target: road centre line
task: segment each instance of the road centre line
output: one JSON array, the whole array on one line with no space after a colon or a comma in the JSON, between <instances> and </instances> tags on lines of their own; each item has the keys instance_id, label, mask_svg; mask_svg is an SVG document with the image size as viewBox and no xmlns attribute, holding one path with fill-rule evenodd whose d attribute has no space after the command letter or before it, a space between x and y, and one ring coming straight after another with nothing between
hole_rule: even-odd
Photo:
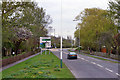
<instances>
[{"instance_id":1,"label":"road centre line","mask_svg":"<svg viewBox=\"0 0 120 80\"><path fill-rule=\"evenodd\" d=\"M91 63L96 65L102 68L104 67L103 66L94 62L91 62ZM113 73L113 70L112 70L108 68L103 68L105 69L108 71ZM90 62L84 58L78 56L78 58L79 58L88 62ZM120 74L116 73L114 73L118 76L120 76ZM65 52L63 53L67 54L69 53ZM92 59L94 59L93 57Z\"/></svg>"},{"instance_id":2,"label":"road centre line","mask_svg":"<svg viewBox=\"0 0 120 80\"><path fill-rule=\"evenodd\" d=\"M97 66L102 67L104 67L102 65L98 64L97 65Z\"/></svg>"},{"instance_id":3,"label":"road centre line","mask_svg":"<svg viewBox=\"0 0 120 80\"><path fill-rule=\"evenodd\" d=\"M105 67L101 65L94 62L90 62L93 64L97 65L97 66L105 69L106 70L117 75L118 76L120 76L120 74L118 73L114 73L114 71L108 68L104 68ZM88 60L87 60L84 58L78 56L78 58L79 58L88 62L90 61ZM63 52L66 54L69 54L65 52ZM90 58L93 59L95 58ZM88 56L87 58L89 58Z\"/></svg>"},{"instance_id":4,"label":"road centre line","mask_svg":"<svg viewBox=\"0 0 120 80\"><path fill-rule=\"evenodd\" d=\"M93 64L97 64L95 62L91 62Z\"/></svg>"},{"instance_id":5,"label":"road centre line","mask_svg":"<svg viewBox=\"0 0 120 80\"><path fill-rule=\"evenodd\" d=\"M113 72L113 71L107 68L104 68L107 70L111 72Z\"/></svg>"},{"instance_id":6,"label":"road centre line","mask_svg":"<svg viewBox=\"0 0 120 80\"><path fill-rule=\"evenodd\" d=\"M84 60L86 59L82 58L80 59Z\"/></svg>"},{"instance_id":7,"label":"road centre line","mask_svg":"<svg viewBox=\"0 0 120 80\"><path fill-rule=\"evenodd\" d=\"M82 58L80 57L78 56L78 58Z\"/></svg>"},{"instance_id":8,"label":"road centre line","mask_svg":"<svg viewBox=\"0 0 120 80\"><path fill-rule=\"evenodd\" d=\"M88 62L90 61L86 60L84 60Z\"/></svg>"},{"instance_id":9,"label":"road centre line","mask_svg":"<svg viewBox=\"0 0 120 80\"><path fill-rule=\"evenodd\" d=\"M120 74L116 73L116 75L120 76Z\"/></svg>"}]
</instances>

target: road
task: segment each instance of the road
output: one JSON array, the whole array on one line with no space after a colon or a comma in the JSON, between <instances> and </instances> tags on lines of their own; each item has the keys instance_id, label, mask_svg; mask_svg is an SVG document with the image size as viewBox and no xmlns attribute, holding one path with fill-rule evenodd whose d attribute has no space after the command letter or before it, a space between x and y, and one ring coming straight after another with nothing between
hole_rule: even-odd
<instances>
[{"instance_id":1,"label":"road","mask_svg":"<svg viewBox=\"0 0 120 80\"><path fill-rule=\"evenodd\" d=\"M66 50L68 49L63 49L63 61L73 74L76 78L114 78L118 78L120 75L118 72L118 63L114 63L107 61L101 60L94 58L79 54L78 55L78 59L73 59L71 60L67 59L67 54L70 52ZM58 49L51 49L52 52L58 57L60 57L60 50ZM103 80L105 79L101 79Z\"/></svg>"}]
</instances>

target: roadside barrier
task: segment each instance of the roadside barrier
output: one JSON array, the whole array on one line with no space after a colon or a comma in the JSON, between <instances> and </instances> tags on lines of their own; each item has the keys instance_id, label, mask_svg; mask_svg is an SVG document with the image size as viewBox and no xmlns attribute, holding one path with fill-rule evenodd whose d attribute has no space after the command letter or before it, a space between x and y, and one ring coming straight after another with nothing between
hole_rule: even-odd
<instances>
[{"instance_id":1,"label":"roadside barrier","mask_svg":"<svg viewBox=\"0 0 120 80\"><path fill-rule=\"evenodd\" d=\"M30 52L23 54L10 57L6 59L2 59L2 67L6 66L7 65L15 62L25 58L34 54L34 52Z\"/></svg>"}]
</instances>

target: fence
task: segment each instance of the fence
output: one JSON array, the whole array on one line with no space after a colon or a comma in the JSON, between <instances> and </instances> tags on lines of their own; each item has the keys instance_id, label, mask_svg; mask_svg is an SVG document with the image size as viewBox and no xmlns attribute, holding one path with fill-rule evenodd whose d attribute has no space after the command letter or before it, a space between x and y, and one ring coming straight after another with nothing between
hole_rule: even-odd
<instances>
[{"instance_id":1,"label":"fence","mask_svg":"<svg viewBox=\"0 0 120 80\"><path fill-rule=\"evenodd\" d=\"M30 52L28 53L27 53L20 55L13 56L6 59L3 59L2 62L2 67L15 62L25 58L29 56L34 54L34 52ZM1 61L0 60L0 62L1 62Z\"/></svg>"}]
</instances>

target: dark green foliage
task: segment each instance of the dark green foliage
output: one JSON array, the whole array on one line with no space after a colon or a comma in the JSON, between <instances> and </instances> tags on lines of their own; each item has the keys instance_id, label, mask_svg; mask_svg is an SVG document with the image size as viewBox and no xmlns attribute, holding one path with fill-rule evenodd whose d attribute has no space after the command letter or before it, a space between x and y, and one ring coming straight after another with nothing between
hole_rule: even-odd
<instances>
[{"instance_id":1,"label":"dark green foliage","mask_svg":"<svg viewBox=\"0 0 120 80\"><path fill-rule=\"evenodd\" d=\"M76 39L76 44L79 44L78 42L80 41L80 44L82 46L82 49L88 50L88 48L90 48L95 51L100 51L101 46L106 46L106 49L107 47L109 54L112 46L113 47L115 45L114 42L114 36L117 32L117 30L116 26L111 18L111 16L110 16L108 11L107 10L103 10L98 8L88 8L86 9L79 14L75 19L78 20L82 21L80 22L82 23L78 23L77 28L78 28L75 32L74 34ZM80 35L80 39L79 38ZM79 33L80 31L80 34Z\"/></svg>"},{"instance_id":2,"label":"dark green foliage","mask_svg":"<svg viewBox=\"0 0 120 80\"><path fill-rule=\"evenodd\" d=\"M46 27L50 24L52 23L52 21L49 15L46 14L45 9L41 7L42 8L38 7L37 3L33 2L15 2L9 1L7 2L3 2L2 5L2 44L3 42L2 47L5 47L6 48L6 52L9 50L7 49L14 49L17 55L18 50L20 49L27 52L32 51L34 51L38 45L39 48L39 37L41 36L45 36L47 35L47 31ZM26 28L26 32L27 30L33 35L31 36L26 36L25 38L21 35L23 35L23 32L19 33L19 30L22 28ZM9 51L8 53L10 54L11 52ZM3 53L3 54L7 54L5 53ZM25 33L28 34L30 33Z\"/></svg>"}]
</instances>

